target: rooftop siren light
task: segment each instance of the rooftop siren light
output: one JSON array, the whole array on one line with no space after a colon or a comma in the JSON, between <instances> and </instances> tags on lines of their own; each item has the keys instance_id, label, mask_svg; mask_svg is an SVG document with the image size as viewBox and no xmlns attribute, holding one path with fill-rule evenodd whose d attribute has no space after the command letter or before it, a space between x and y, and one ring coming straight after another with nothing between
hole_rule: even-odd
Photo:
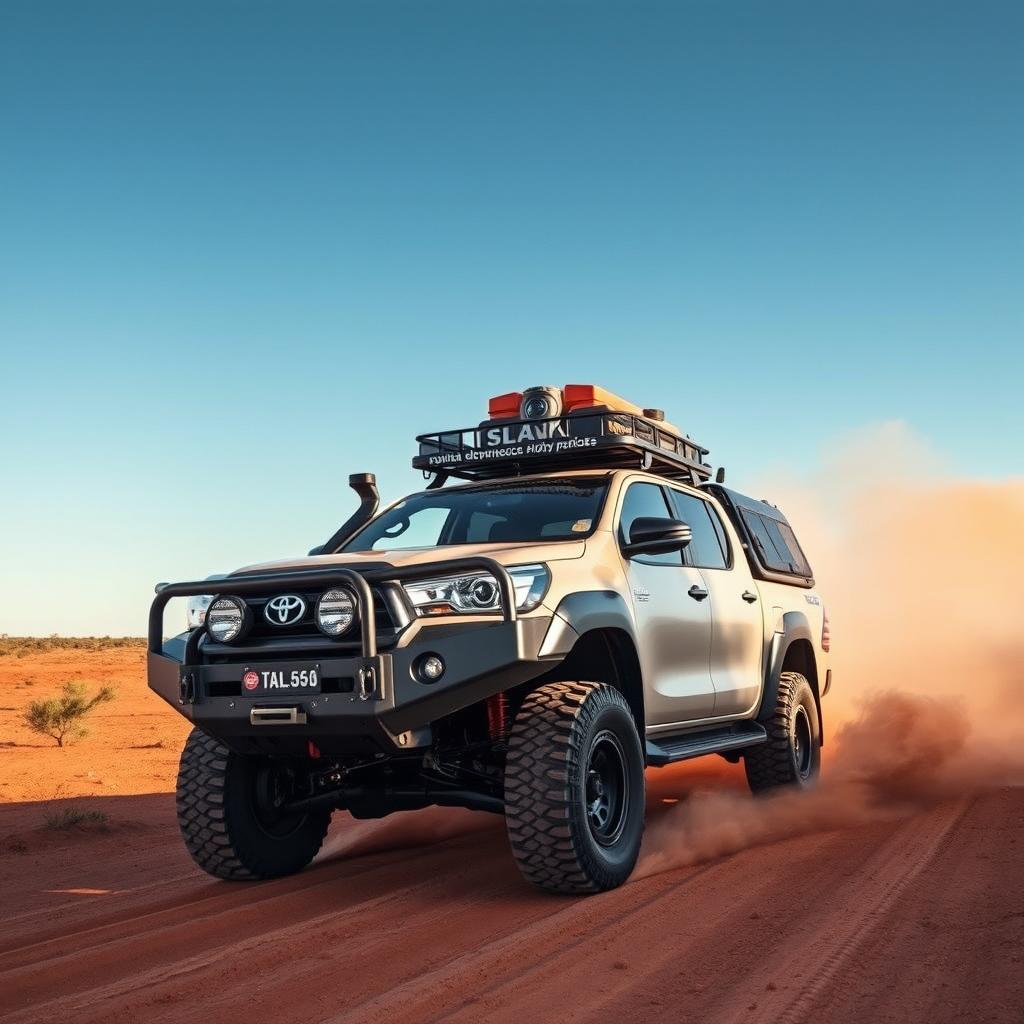
<instances>
[{"instance_id":1,"label":"rooftop siren light","mask_svg":"<svg viewBox=\"0 0 1024 1024\"><path fill-rule=\"evenodd\" d=\"M519 412L522 419L527 420L534 420L557 417L562 413L563 405L563 394L561 389L548 386L530 387L523 392Z\"/></svg>"}]
</instances>

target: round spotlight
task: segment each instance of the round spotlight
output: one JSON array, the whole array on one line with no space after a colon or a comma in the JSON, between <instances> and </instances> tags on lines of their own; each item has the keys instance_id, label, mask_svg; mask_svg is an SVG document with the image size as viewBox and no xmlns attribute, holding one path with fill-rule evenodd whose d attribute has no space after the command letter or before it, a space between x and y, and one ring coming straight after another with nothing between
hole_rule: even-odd
<instances>
[{"instance_id":1,"label":"round spotlight","mask_svg":"<svg viewBox=\"0 0 1024 1024\"><path fill-rule=\"evenodd\" d=\"M240 637L247 627L249 619L249 611L247 606L241 599L234 597L218 597L207 609L205 621L207 632L216 642L229 643Z\"/></svg>"},{"instance_id":2,"label":"round spotlight","mask_svg":"<svg viewBox=\"0 0 1024 1024\"><path fill-rule=\"evenodd\" d=\"M520 409L520 417L525 420L535 420L556 417L560 415L562 410L562 395L559 387L542 387L527 388L523 393Z\"/></svg>"},{"instance_id":3,"label":"round spotlight","mask_svg":"<svg viewBox=\"0 0 1024 1024\"><path fill-rule=\"evenodd\" d=\"M417 668L417 673L422 681L426 683L433 683L440 679L444 673L446 667L444 661L439 655L433 654L427 654L420 658Z\"/></svg>"},{"instance_id":4,"label":"round spotlight","mask_svg":"<svg viewBox=\"0 0 1024 1024\"><path fill-rule=\"evenodd\" d=\"M332 589L323 594L317 602L315 617L318 628L327 636L338 637L349 631L355 619L355 603L350 592L344 589Z\"/></svg>"}]
</instances>

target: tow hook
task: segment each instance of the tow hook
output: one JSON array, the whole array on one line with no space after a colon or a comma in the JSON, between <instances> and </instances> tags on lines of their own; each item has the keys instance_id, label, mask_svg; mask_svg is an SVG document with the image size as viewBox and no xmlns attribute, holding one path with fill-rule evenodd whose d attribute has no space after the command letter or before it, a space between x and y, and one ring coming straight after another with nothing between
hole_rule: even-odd
<instances>
[{"instance_id":1,"label":"tow hook","mask_svg":"<svg viewBox=\"0 0 1024 1024\"><path fill-rule=\"evenodd\" d=\"M195 673L191 672L186 672L181 675L179 685L179 703L183 705L186 704L194 704L196 700L196 684Z\"/></svg>"},{"instance_id":2,"label":"tow hook","mask_svg":"<svg viewBox=\"0 0 1024 1024\"><path fill-rule=\"evenodd\" d=\"M364 666L358 669L359 694L360 699L365 701L373 697L376 692L376 674L373 666Z\"/></svg>"}]
</instances>

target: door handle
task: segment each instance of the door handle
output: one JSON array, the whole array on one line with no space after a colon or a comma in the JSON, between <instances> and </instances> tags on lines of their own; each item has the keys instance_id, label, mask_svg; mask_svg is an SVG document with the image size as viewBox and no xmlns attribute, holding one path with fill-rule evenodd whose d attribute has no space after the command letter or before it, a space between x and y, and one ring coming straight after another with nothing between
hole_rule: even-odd
<instances>
[{"instance_id":1,"label":"door handle","mask_svg":"<svg viewBox=\"0 0 1024 1024\"><path fill-rule=\"evenodd\" d=\"M695 584L689 588L688 595L699 602L707 598L708 596L708 591Z\"/></svg>"},{"instance_id":2,"label":"door handle","mask_svg":"<svg viewBox=\"0 0 1024 1024\"><path fill-rule=\"evenodd\" d=\"M749 603L755 603L758 599L757 595L751 591L747 590L741 595L743 600Z\"/></svg>"}]
</instances>

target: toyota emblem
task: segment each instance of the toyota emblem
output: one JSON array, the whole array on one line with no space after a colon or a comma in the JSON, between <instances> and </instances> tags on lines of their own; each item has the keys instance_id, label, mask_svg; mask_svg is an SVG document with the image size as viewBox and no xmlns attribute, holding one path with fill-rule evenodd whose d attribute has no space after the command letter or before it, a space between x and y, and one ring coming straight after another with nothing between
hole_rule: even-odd
<instances>
[{"instance_id":1,"label":"toyota emblem","mask_svg":"<svg viewBox=\"0 0 1024 1024\"><path fill-rule=\"evenodd\" d=\"M270 600L265 607L264 614L269 623L276 626L285 626L293 624L299 621L305 613L306 603L299 595L281 595Z\"/></svg>"}]
</instances>

